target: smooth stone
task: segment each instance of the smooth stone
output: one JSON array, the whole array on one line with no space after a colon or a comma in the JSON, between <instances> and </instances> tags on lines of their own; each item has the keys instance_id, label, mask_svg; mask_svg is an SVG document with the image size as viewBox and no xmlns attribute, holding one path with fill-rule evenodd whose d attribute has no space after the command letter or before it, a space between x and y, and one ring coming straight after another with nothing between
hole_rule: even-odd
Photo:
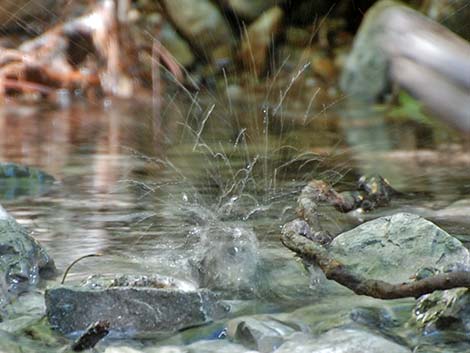
<instances>
[{"instance_id":1,"label":"smooth stone","mask_svg":"<svg viewBox=\"0 0 470 353\"><path fill-rule=\"evenodd\" d=\"M231 320L227 324L227 333L230 338L246 347L253 349L262 353L268 353L273 351L278 348L281 344L285 342L287 336L302 330L302 325L284 322L269 316L258 316L256 317L241 317Z\"/></svg>"},{"instance_id":2,"label":"smooth stone","mask_svg":"<svg viewBox=\"0 0 470 353\"><path fill-rule=\"evenodd\" d=\"M414 214L406 213L398 213L391 216L382 217L365 223L347 232L341 234L332 241L329 248L330 254L337 260L343 263L351 270L369 279L383 280L392 283L408 282L412 276L424 267L435 268L442 272L449 271L461 271L470 270L470 253L459 241L431 222Z\"/></svg>"},{"instance_id":3,"label":"smooth stone","mask_svg":"<svg viewBox=\"0 0 470 353\"><path fill-rule=\"evenodd\" d=\"M375 334L364 331L359 331L351 329L333 329L318 337L315 337L301 333L292 335L288 341L283 344L280 348L274 351L274 353L327 353L331 352L338 353L411 353L411 350L406 347L400 345Z\"/></svg>"},{"instance_id":4,"label":"smooth stone","mask_svg":"<svg viewBox=\"0 0 470 353\"><path fill-rule=\"evenodd\" d=\"M106 320L110 322L112 333L118 336L142 336L150 334L169 333L193 326L205 324L222 315L227 310L226 306L219 303L216 296L208 290L184 291L168 288L163 289L140 287L112 287L104 289L91 289L80 287L71 287L64 286L46 290L45 299L47 308L46 313L51 326L65 334L69 334L86 329L90 324L100 320Z\"/></svg>"}]
</instances>

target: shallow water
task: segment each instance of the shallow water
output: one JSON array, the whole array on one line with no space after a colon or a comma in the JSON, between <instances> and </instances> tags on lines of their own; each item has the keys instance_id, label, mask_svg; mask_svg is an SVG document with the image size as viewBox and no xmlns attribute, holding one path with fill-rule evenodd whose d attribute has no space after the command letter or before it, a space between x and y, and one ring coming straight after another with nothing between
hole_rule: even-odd
<instances>
[{"instance_id":1,"label":"shallow water","mask_svg":"<svg viewBox=\"0 0 470 353\"><path fill-rule=\"evenodd\" d=\"M281 111L272 103L238 100L229 103L210 97L201 97L200 109L186 100L177 97L164 110L156 124L150 105L142 102L107 101L94 104L78 103L66 109L46 107L4 106L0 112L0 160L37 166L59 180L46 193L1 200L2 205L32 231L54 259L58 268L62 270L75 259L86 254L100 253L104 256L86 259L75 265L66 281L78 281L92 274L135 273L156 273L192 279L184 260L191 251L191 235L208 224L219 228L228 224L252 228L258 240L260 252L266 256L280 251L287 256L292 255L278 243L281 224L293 218L296 194L311 177L325 178L344 190L353 187L357 177L365 173L378 173L388 178L391 184L407 195L386 210L378 210L363 218L371 218L398 208L419 212L440 224L465 242L470 238L469 203L464 203L470 191L470 158L465 140L457 135L414 123L389 120L383 111L337 105L307 115L301 97L298 105L293 104ZM312 300L312 293L295 293L295 302L271 299L263 295L258 296L256 305L247 303L243 313L257 313L290 311ZM338 231L352 226L338 219ZM216 103L214 111L208 116L212 102Z\"/></svg>"}]
</instances>

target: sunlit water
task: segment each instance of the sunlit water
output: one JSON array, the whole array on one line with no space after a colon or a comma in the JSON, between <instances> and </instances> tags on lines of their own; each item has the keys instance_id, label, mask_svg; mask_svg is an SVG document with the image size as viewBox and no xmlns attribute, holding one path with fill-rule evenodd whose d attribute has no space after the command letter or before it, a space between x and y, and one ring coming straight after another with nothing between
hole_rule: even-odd
<instances>
[{"instance_id":1,"label":"sunlit water","mask_svg":"<svg viewBox=\"0 0 470 353\"><path fill-rule=\"evenodd\" d=\"M210 234L248 232L252 251L267 257L273 251L281 251L287 256L292 255L279 244L279 227L294 217L295 199L302 186L311 178L325 178L343 190L353 188L358 176L372 172L382 174L398 189L408 196L391 207L416 211L437 222L465 242L470 234L470 222L467 217L470 206L465 200L470 190L470 158L461 138L422 125L392 121L384 118L385 113L335 105L329 108L306 112L310 97L306 95L290 105L262 99L228 101L203 96L197 105L179 97L165 107L157 124L150 105L134 102L111 102L91 104L77 104L67 109L21 107L4 107L0 114L0 155L2 160L37 166L57 178L58 183L41 195L10 197L1 201L4 207L33 232L35 236L47 249L60 270L82 255L100 253L104 256L85 259L75 266L66 281L78 281L92 274L139 273L157 273L192 280L195 275L188 270L187 258L200 248L192 248L195 236L210 244ZM280 312L295 309L295 304L269 298L260 293L256 299L263 303L248 312ZM352 226L338 220L338 231ZM243 297L243 288L235 288L234 297ZM389 210L379 210L363 218L375 217ZM305 293L303 304L311 299L311 293ZM247 270L239 275L248 278L252 274ZM247 259L253 260L249 252Z\"/></svg>"}]
</instances>

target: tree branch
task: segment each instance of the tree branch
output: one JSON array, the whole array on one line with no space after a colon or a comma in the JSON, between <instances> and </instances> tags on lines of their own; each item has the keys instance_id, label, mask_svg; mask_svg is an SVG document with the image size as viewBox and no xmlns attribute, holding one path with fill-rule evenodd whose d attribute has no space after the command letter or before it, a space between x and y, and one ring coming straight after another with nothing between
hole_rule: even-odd
<instances>
[{"instance_id":1,"label":"tree branch","mask_svg":"<svg viewBox=\"0 0 470 353\"><path fill-rule=\"evenodd\" d=\"M445 290L460 287L465 287L470 288L470 272L452 272L439 274L416 281L397 284L391 284L385 281L368 279L347 269L342 263L334 259L323 246L307 238L296 231L297 227L288 224L283 227L281 238L283 245L296 253L302 258L308 262L317 265L324 273L327 278L336 282L350 289L355 293L381 299L395 299L409 297L418 297L432 292L438 290Z\"/></svg>"}]
</instances>

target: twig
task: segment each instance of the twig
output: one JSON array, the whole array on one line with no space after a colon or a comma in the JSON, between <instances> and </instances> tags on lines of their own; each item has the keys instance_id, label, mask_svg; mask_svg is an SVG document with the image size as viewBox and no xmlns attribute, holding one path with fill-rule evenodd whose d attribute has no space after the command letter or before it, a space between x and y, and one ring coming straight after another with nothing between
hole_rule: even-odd
<instances>
[{"instance_id":1,"label":"twig","mask_svg":"<svg viewBox=\"0 0 470 353\"><path fill-rule=\"evenodd\" d=\"M110 323L105 320L100 320L90 325L82 335L72 344L71 349L75 352L79 352L93 348L100 340L106 336L109 332Z\"/></svg>"},{"instance_id":2,"label":"twig","mask_svg":"<svg viewBox=\"0 0 470 353\"><path fill-rule=\"evenodd\" d=\"M90 254L82 256L72 262L66 269L62 278L61 283L62 284L64 284L66 278L69 272L74 265L80 261L86 258L93 257L102 256L102 254L100 253L96 253L94 254Z\"/></svg>"}]
</instances>

